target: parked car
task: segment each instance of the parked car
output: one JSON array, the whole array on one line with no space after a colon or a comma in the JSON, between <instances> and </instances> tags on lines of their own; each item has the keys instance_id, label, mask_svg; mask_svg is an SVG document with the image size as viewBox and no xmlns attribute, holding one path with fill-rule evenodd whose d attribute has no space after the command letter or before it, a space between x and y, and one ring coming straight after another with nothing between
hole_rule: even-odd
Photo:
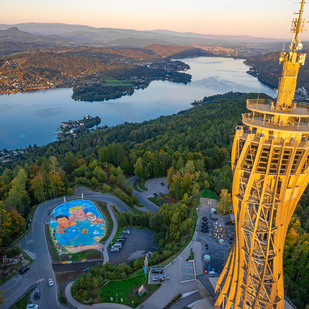
<instances>
[{"instance_id":1,"label":"parked car","mask_svg":"<svg viewBox=\"0 0 309 309\"><path fill-rule=\"evenodd\" d=\"M39 308L37 304L28 304L26 308L27 309L38 309Z\"/></svg>"},{"instance_id":2,"label":"parked car","mask_svg":"<svg viewBox=\"0 0 309 309\"><path fill-rule=\"evenodd\" d=\"M36 300L40 299L40 292L38 291L36 291L34 295L34 299Z\"/></svg>"},{"instance_id":3,"label":"parked car","mask_svg":"<svg viewBox=\"0 0 309 309\"><path fill-rule=\"evenodd\" d=\"M120 250L120 248L113 248L112 246L111 251L112 252L119 252Z\"/></svg>"},{"instance_id":4,"label":"parked car","mask_svg":"<svg viewBox=\"0 0 309 309\"><path fill-rule=\"evenodd\" d=\"M20 274L23 274L30 269L30 266L27 266L25 267L20 270Z\"/></svg>"},{"instance_id":5,"label":"parked car","mask_svg":"<svg viewBox=\"0 0 309 309\"><path fill-rule=\"evenodd\" d=\"M156 198L157 194L157 193L153 193L153 194Z\"/></svg>"},{"instance_id":6,"label":"parked car","mask_svg":"<svg viewBox=\"0 0 309 309\"><path fill-rule=\"evenodd\" d=\"M130 234L132 232L129 230L124 230L123 233L126 234Z\"/></svg>"},{"instance_id":7,"label":"parked car","mask_svg":"<svg viewBox=\"0 0 309 309\"><path fill-rule=\"evenodd\" d=\"M153 268L151 271L151 273L163 273L163 269L161 268Z\"/></svg>"},{"instance_id":8,"label":"parked car","mask_svg":"<svg viewBox=\"0 0 309 309\"><path fill-rule=\"evenodd\" d=\"M164 186L166 185L162 182L161 185Z\"/></svg>"},{"instance_id":9,"label":"parked car","mask_svg":"<svg viewBox=\"0 0 309 309\"><path fill-rule=\"evenodd\" d=\"M117 242L122 242L123 244L126 240L126 237L119 237L117 240Z\"/></svg>"},{"instance_id":10,"label":"parked car","mask_svg":"<svg viewBox=\"0 0 309 309\"><path fill-rule=\"evenodd\" d=\"M156 275L158 276L153 276L152 280L155 281L164 281L165 279L166 278L162 275Z\"/></svg>"},{"instance_id":11,"label":"parked car","mask_svg":"<svg viewBox=\"0 0 309 309\"><path fill-rule=\"evenodd\" d=\"M111 247L114 248L122 248L122 244L117 242Z\"/></svg>"},{"instance_id":12,"label":"parked car","mask_svg":"<svg viewBox=\"0 0 309 309\"><path fill-rule=\"evenodd\" d=\"M48 279L48 284L49 286L53 286L54 284L54 282L52 278Z\"/></svg>"}]
</instances>

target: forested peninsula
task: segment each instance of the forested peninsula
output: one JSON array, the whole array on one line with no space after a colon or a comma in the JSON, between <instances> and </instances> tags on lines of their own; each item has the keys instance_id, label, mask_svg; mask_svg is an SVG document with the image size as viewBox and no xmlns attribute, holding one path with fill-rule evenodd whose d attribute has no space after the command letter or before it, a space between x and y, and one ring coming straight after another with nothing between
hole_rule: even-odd
<instances>
[{"instance_id":1,"label":"forested peninsula","mask_svg":"<svg viewBox=\"0 0 309 309\"><path fill-rule=\"evenodd\" d=\"M231 193L232 173L230 165L231 149L236 125L241 124L241 114L246 112L246 98L256 98L257 94L228 93L205 98L199 101L199 106L180 112L176 115L166 116L141 123L127 123L106 129L99 128L94 132L72 139L54 142L42 147L30 147L25 149L24 153L11 158L13 162L1 163L0 172L0 196L1 226L0 241L1 247L7 246L26 230L32 214L39 203L52 198L72 194L75 186L82 185L102 192L116 195L131 207L138 201L127 179L132 175L137 175L143 180L159 177L166 177L171 192L166 198L168 205L164 203L156 214L119 214L119 225L142 226L154 231L158 250L150 258L150 265L155 265L177 253L189 241L196 218L195 210L201 193L205 188L213 190L219 195L222 189L228 189ZM309 194L307 189L297 207L288 230L284 251L284 276L286 295L298 309L304 309L309 300ZM84 279L89 283L89 292L95 287L94 279L90 276ZM135 263L136 267L144 262L142 260ZM268 97L260 93L260 98Z\"/></svg>"},{"instance_id":2,"label":"forested peninsula","mask_svg":"<svg viewBox=\"0 0 309 309\"><path fill-rule=\"evenodd\" d=\"M101 101L118 98L124 95L132 95L134 90L147 87L152 80L166 80L179 83L187 83L191 81L191 75L182 72L189 69L188 65L180 61L171 61L172 58L181 58L213 54L193 47L163 46L153 44L137 50L129 49L116 49L85 47L46 47L35 51L0 57L0 95L13 93L63 87L73 87L72 99L76 100L89 101Z\"/></svg>"}]
</instances>

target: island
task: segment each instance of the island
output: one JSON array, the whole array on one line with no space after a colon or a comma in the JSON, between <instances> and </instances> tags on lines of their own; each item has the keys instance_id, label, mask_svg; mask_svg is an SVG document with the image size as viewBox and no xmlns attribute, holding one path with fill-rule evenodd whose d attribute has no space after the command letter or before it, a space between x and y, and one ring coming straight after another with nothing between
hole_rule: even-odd
<instances>
[{"instance_id":1,"label":"island","mask_svg":"<svg viewBox=\"0 0 309 309\"><path fill-rule=\"evenodd\" d=\"M99 125L101 122L101 120L99 116L94 117L90 116L87 112L87 114L83 119L74 121L70 120L66 122L62 122L62 123L58 129L60 131L62 131L57 134L57 139L60 140L64 140L73 137L77 137L85 133L86 133L92 128Z\"/></svg>"}]
</instances>

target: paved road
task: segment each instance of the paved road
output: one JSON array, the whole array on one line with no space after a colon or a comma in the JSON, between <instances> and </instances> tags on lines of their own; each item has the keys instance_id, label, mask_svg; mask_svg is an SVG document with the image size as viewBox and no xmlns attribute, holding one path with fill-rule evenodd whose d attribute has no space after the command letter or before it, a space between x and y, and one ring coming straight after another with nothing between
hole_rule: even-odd
<instances>
[{"instance_id":1,"label":"paved road","mask_svg":"<svg viewBox=\"0 0 309 309\"><path fill-rule=\"evenodd\" d=\"M149 201L147 197L151 194L147 191L143 192L139 192L134 189L133 185L136 180L140 178L136 176L135 176L128 179L133 189L133 194L137 196L139 202L144 205L145 208L153 212L157 212L159 209L159 207L150 201Z\"/></svg>"},{"instance_id":2,"label":"paved road","mask_svg":"<svg viewBox=\"0 0 309 309\"><path fill-rule=\"evenodd\" d=\"M4 284L1 287L1 291L5 291L3 296L6 301L6 302L3 307L4 308L10 308L15 302L18 298L25 294L29 290L32 285L35 285L36 282L39 278L37 264L36 262L33 262L29 271L22 275L19 274L15 276L9 280Z\"/></svg>"}]
</instances>

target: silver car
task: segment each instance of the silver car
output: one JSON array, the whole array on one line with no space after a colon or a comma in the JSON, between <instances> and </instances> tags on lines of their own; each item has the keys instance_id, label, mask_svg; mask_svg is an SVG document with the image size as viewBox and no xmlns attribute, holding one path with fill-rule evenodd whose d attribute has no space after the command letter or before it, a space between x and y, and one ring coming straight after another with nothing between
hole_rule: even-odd
<instances>
[{"instance_id":1,"label":"silver car","mask_svg":"<svg viewBox=\"0 0 309 309\"><path fill-rule=\"evenodd\" d=\"M152 280L155 281L164 281L165 279L166 278L162 275L156 275L158 276L153 276Z\"/></svg>"}]
</instances>

